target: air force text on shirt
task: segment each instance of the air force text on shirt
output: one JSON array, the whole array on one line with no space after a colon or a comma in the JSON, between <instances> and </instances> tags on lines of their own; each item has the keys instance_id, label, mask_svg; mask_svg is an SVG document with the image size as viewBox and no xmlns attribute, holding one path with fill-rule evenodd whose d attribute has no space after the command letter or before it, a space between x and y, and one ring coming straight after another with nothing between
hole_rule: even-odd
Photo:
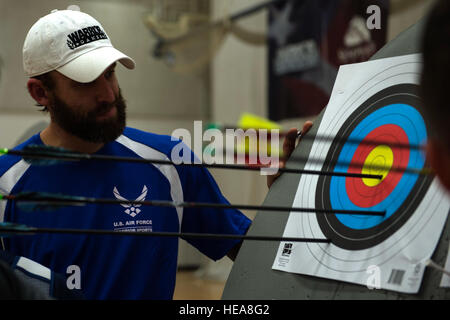
<instances>
[{"instance_id":1,"label":"air force text on shirt","mask_svg":"<svg viewBox=\"0 0 450 320\"><path fill-rule=\"evenodd\" d=\"M172 149L171 156L171 160L176 164L186 163L225 164L244 164L266 166L260 169L261 175L272 175L278 173L279 157L279 129L273 129L269 130L265 129L248 129L244 131L243 129L226 129L224 134L220 129L212 128L203 131L202 121L194 121L194 131L192 136L190 131L184 128L175 129L172 133L172 141L182 140ZM192 158L191 150L193 150L196 157ZM203 148L204 142L209 144Z\"/></svg>"}]
</instances>

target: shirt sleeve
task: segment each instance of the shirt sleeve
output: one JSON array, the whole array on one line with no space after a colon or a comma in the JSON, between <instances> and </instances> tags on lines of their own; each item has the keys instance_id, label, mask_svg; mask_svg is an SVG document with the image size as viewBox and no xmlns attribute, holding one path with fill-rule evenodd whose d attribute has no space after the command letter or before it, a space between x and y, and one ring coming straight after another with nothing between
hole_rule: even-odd
<instances>
[{"instance_id":1,"label":"shirt sleeve","mask_svg":"<svg viewBox=\"0 0 450 320\"><path fill-rule=\"evenodd\" d=\"M242 235L246 233L252 221L238 210L232 209L202 208L184 208L181 232L220 234L227 234ZM216 182L208 170L203 167L183 167L186 172L183 184L185 197L184 201L189 202L201 202L230 204L222 194ZM240 240L186 238L185 240L209 257L214 260L222 259Z\"/></svg>"}]
</instances>

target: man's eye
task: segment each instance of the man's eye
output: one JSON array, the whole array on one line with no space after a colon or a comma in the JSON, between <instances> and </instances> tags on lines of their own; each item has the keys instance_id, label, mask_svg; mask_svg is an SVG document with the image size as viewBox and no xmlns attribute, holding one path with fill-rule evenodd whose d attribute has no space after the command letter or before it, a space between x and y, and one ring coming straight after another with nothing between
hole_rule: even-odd
<instances>
[{"instance_id":1,"label":"man's eye","mask_svg":"<svg viewBox=\"0 0 450 320\"><path fill-rule=\"evenodd\" d=\"M112 77L115 72L115 70L113 69L111 70L109 70L105 75L106 78L108 78Z\"/></svg>"}]
</instances>

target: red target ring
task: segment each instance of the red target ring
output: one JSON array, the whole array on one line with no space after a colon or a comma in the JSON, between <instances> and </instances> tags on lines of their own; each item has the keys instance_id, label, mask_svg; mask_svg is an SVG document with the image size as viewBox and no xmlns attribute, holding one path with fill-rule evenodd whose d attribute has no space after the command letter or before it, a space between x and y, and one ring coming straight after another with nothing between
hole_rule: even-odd
<instances>
[{"instance_id":1,"label":"red target ring","mask_svg":"<svg viewBox=\"0 0 450 320\"><path fill-rule=\"evenodd\" d=\"M348 172L355 173L364 173L379 174L383 175L383 181L372 180L374 185L363 179L351 179L347 178L345 183L348 196L352 203L362 208L369 208L381 202L388 197L398 184L404 173L391 169L400 168L407 168L409 159L409 149L396 147L394 145L404 144L408 144L408 137L404 130L399 126L392 124L387 124L376 128L367 135L362 141L370 141L370 144L363 143L358 146L350 163ZM382 141L384 144L377 145L375 141ZM369 172L363 172L364 167L369 170ZM392 157L392 161L389 161L388 157Z\"/></svg>"}]
</instances>

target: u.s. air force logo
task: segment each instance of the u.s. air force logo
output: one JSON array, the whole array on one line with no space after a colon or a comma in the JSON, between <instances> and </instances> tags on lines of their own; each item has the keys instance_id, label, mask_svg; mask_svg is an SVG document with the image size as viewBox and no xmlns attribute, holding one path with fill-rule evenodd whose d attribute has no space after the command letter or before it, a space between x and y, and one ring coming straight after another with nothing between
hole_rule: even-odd
<instances>
[{"instance_id":1,"label":"u.s. air force logo","mask_svg":"<svg viewBox=\"0 0 450 320\"><path fill-rule=\"evenodd\" d=\"M148 190L146 186L144 184L141 194L134 200L129 200L121 196L116 186L115 188L114 186L113 193L116 199L124 201L144 201L146 198ZM132 217L134 217L142 211L138 208L142 206L141 204L120 204L125 208L124 212Z\"/></svg>"}]
</instances>

